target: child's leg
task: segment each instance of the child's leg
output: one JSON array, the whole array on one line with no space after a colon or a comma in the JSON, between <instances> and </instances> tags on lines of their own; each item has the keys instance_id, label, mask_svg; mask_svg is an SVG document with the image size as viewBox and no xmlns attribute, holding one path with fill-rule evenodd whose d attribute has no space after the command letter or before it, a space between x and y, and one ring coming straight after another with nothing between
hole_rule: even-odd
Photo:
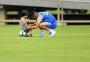
<instances>
[{"instance_id":1,"label":"child's leg","mask_svg":"<svg viewBox=\"0 0 90 62\"><path fill-rule=\"evenodd\" d=\"M29 24L27 27L27 29L30 31L26 34L29 36L32 36L32 30L37 28L31 28L36 25L34 24Z\"/></svg>"},{"instance_id":2,"label":"child's leg","mask_svg":"<svg viewBox=\"0 0 90 62\"><path fill-rule=\"evenodd\" d=\"M28 36L32 37L32 29L29 29L29 32L27 34Z\"/></svg>"}]
</instances>

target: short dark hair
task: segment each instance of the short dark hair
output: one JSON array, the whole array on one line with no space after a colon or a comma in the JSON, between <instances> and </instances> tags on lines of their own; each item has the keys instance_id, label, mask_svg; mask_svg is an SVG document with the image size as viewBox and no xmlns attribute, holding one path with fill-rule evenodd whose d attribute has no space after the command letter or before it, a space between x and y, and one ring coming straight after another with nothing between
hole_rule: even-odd
<instances>
[{"instance_id":1,"label":"short dark hair","mask_svg":"<svg viewBox=\"0 0 90 62\"><path fill-rule=\"evenodd\" d=\"M29 11L27 10L22 10L21 13L21 17L26 15L29 16Z\"/></svg>"},{"instance_id":2,"label":"short dark hair","mask_svg":"<svg viewBox=\"0 0 90 62\"><path fill-rule=\"evenodd\" d=\"M31 11L30 14L31 18L33 15L36 11Z\"/></svg>"}]
</instances>

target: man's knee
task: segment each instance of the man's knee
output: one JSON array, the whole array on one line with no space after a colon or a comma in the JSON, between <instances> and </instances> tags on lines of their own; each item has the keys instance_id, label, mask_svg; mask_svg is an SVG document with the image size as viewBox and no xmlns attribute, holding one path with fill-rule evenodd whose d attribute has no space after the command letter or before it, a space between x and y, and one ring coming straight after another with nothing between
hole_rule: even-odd
<instances>
[{"instance_id":1,"label":"man's knee","mask_svg":"<svg viewBox=\"0 0 90 62\"><path fill-rule=\"evenodd\" d=\"M39 26L39 28L44 28L42 27L46 25L44 23L40 23Z\"/></svg>"}]
</instances>

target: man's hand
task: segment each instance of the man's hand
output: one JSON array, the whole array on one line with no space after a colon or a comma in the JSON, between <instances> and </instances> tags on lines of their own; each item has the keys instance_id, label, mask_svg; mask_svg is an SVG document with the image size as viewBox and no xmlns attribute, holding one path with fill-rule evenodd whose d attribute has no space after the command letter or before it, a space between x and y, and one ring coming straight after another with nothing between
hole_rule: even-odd
<instances>
[{"instance_id":1,"label":"man's hand","mask_svg":"<svg viewBox=\"0 0 90 62\"><path fill-rule=\"evenodd\" d=\"M37 29L39 27L35 26L27 26L27 29Z\"/></svg>"}]
</instances>

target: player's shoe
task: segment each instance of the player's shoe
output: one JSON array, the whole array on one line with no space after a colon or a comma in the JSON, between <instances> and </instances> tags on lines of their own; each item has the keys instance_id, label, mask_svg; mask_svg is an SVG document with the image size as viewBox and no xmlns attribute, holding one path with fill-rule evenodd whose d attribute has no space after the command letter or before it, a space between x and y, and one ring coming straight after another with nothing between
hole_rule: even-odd
<instances>
[{"instance_id":1,"label":"player's shoe","mask_svg":"<svg viewBox=\"0 0 90 62\"><path fill-rule=\"evenodd\" d=\"M49 37L54 37L56 33L55 29L54 31L53 29L50 33L49 31Z\"/></svg>"},{"instance_id":2,"label":"player's shoe","mask_svg":"<svg viewBox=\"0 0 90 62\"><path fill-rule=\"evenodd\" d=\"M31 33L27 33L27 37L32 37L33 35Z\"/></svg>"},{"instance_id":3,"label":"player's shoe","mask_svg":"<svg viewBox=\"0 0 90 62\"><path fill-rule=\"evenodd\" d=\"M26 36L26 32L22 31L20 31L19 34L20 37L25 36Z\"/></svg>"}]
</instances>

